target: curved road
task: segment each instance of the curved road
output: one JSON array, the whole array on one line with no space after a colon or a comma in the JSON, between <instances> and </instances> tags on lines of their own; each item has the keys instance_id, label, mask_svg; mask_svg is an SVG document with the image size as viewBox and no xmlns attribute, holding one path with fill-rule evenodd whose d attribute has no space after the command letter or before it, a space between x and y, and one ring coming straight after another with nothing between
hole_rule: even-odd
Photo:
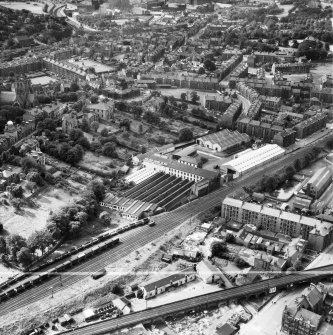
<instances>
[{"instance_id":1,"label":"curved road","mask_svg":"<svg viewBox=\"0 0 333 335\"><path fill-rule=\"evenodd\" d=\"M238 189L247 184L252 184L261 179L265 172L271 172L291 163L291 159L295 159L303 157L304 151L312 146L308 146L292 153L284 156L276 161L264 166L250 174L236 180L227 187L220 188L204 197L200 198L173 211L153 217L157 224L155 227L144 226L125 233L120 237L121 243L117 246L72 268L72 273L66 273L62 274L62 285L61 287L59 277L55 277L37 286L27 290L13 297L7 301L1 303L0 316L11 312L40 300L51 295L51 285L55 295L61 290L78 282L83 278L105 266L116 262L127 256L132 252L152 242L170 231L192 217L221 204L222 199L227 196L230 192ZM327 136L314 144L317 145L322 141L327 140Z\"/></svg>"}]
</instances>

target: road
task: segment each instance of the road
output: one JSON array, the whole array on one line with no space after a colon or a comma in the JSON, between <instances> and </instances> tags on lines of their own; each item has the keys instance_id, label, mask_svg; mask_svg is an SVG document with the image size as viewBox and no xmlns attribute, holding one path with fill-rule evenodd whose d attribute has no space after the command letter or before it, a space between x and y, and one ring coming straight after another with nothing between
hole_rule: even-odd
<instances>
[{"instance_id":1,"label":"road","mask_svg":"<svg viewBox=\"0 0 333 335\"><path fill-rule=\"evenodd\" d=\"M63 332L60 334L65 334L69 332L74 335L91 335L104 334L111 330L115 330L141 323L146 322L166 316L184 311L189 311L197 307L234 299L242 299L263 292L267 293L270 288L285 288L298 283L303 283L321 279L328 274L332 277L333 271L333 264L328 266L314 269L309 273L304 272L300 273L296 273L277 278L262 281L229 289L211 293L171 303L154 308L149 309L106 321L89 325L73 330Z\"/></svg>"},{"instance_id":2,"label":"road","mask_svg":"<svg viewBox=\"0 0 333 335\"><path fill-rule=\"evenodd\" d=\"M242 177L234 181L231 185L219 189L190 203L178 208L171 212L161 214L154 218L157 224L155 227L146 226L124 233L121 238L121 244L72 268L72 271L76 274L62 274L62 286L60 286L59 277L55 277L37 286L27 290L20 294L1 304L0 315L4 315L18 309L29 305L46 297L50 297L51 293L50 287L53 286L54 294L70 286L79 282L83 277L87 277L89 273L95 272L109 264L115 263L127 256L132 252L152 242L170 231L192 217L221 204L222 199L226 197L231 191L239 190L243 185L252 184L261 179L264 173L272 172L290 164L292 160L303 157L304 151L312 146L308 146L288 155L282 157L276 161L261 167L253 173Z\"/></svg>"}]
</instances>

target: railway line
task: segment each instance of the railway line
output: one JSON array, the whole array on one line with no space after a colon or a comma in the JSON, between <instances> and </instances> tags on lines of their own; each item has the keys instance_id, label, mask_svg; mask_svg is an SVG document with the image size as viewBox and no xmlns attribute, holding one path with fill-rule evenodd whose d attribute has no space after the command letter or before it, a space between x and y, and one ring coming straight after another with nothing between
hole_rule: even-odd
<instances>
[{"instance_id":1,"label":"railway line","mask_svg":"<svg viewBox=\"0 0 333 335\"><path fill-rule=\"evenodd\" d=\"M0 316L14 311L47 297L51 297L51 285L55 295L60 291L78 282L83 278L96 271L127 256L132 252L152 242L178 226L185 221L209 209L221 204L221 200L231 192L236 190L249 183L253 184L260 179L268 167L273 171L282 167L290 164L291 160L304 157L304 148L285 156L265 167L251 174L234 181L232 186L221 188L203 197L181 207L171 212L161 214L153 218L157 224L155 227L141 227L135 230L124 233L122 237L122 243L119 245L79 264L72 268L72 273L63 273L61 284L58 277L51 278L47 281L24 292L19 295L1 303ZM313 146L327 139L327 138L318 141ZM310 145L307 149L312 147Z\"/></svg>"},{"instance_id":2,"label":"railway line","mask_svg":"<svg viewBox=\"0 0 333 335\"><path fill-rule=\"evenodd\" d=\"M131 314L117 318L108 320L63 332L59 334L66 334L69 332L74 335L92 335L105 334L106 332L132 326L141 323L150 323L158 319L177 313L181 313L185 311L190 311L201 306L216 306L219 302L228 301L250 297L252 295L263 293L267 294L271 288L279 289L293 286L294 285L333 277L333 265L329 265L311 270L266 280L207 294L198 296L191 298L182 300Z\"/></svg>"}]
</instances>

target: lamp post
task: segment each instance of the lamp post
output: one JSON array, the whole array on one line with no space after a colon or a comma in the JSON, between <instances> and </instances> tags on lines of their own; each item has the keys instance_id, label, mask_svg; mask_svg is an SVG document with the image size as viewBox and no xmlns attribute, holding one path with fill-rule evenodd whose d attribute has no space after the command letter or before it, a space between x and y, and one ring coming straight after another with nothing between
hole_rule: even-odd
<instances>
[{"instance_id":1,"label":"lamp post","mask_svg":"<svg viewBox=\"0 0 333 335\"><path fill-rule=\"evenodd\" d=\"M54 293L53 290L53 286L51 286L51 298L54 298L53 293Z\"/></svg>"}]
</instances>

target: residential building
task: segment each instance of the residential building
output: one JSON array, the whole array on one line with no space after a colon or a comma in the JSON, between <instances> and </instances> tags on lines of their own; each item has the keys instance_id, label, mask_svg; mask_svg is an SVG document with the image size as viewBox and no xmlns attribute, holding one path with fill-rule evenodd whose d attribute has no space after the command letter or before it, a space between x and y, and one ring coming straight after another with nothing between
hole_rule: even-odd
<instances>
[{"instance_id":1,"label":"residential building","mask_svg":"<svg viewBox=\"0 0 333 335\"><path fill-rule=\"evenodd\" d=\"M72 113L66 114L63 116L62 121L62 130L64 133L68 133L73 129L77 128L78 126L78 122L76 114L73 111Z\"/></svg>"},{"instance_id":2,"label":"residential building","mask_svg":"<svg viewBox=\"0 0 333 335\"><path fill-rule=\"evenodd\" d=\"M296 138L302 139L307 137L313 134L313 133L322 129L326 126L327 116L323 113L318 112L315 116L314 116L303 121L299 123L293 128L296 132Z\"/></svg>"},{"instance_id":3,"label":"residential building","mask_svg":"<svg viewBox=\"0 0 333 335\"><path fill-rule=\"evenodd\" d=\"M312 65L311 63L305 63L300 62L296 63L279 63L281 64L274 63L272 67L273 76L278 70L281 73L285 73L289 74L296 73L309 73Z\"/></svg>"},{"instance_id":4,"label":"residential building","mask_svg":"<svg viewBox=\"0 0 333 335\"><path fill-rule=\"evenodd\" d=\"M302 238L309 241L309 248L320 251L333 242L333 225L327 222L312 218L268 207L231 198L225 198L222 203L222 209L221 216L228 221L231 220L244 224L251 224L260 229L291 236L294 237L302 236Z\"/></svg>"},{"instance_id":5,"label":"residential building","mask_svg":"<svg viewBox=\"0 0 333 335\"><path fill-rule=\"evenodd\" d=\"M215 94L213 95L209 95L205 94L203 97L203 104L207 109L216 110L222 112L226 111L228 107L232 104L232 100L229 96L225 95L219 95Z\"/></svg>"},{"instance_id":6,"label":"residential building","mask_svg":"<svg viewBox=\"0 0 333 335\"><path fill-rule=\"evenodd\" d=\"M282 147L287 147L295 143L296 139L296 131L292 129L287 129L289 128L285 129L281 132L279 132L273 136L273 143L274 143Z\"/></svg>"},{"instance_id":7,"label":"residential building","mask_svg":"<svg viewBox=\"0 0 333 335\"><path fill-rule=\"evenodd\" d=\"M87 105L87 109L91 112L98 115L99 119L100 119L108 121L113 117L114 109L114 101L112 100L105 103L103 102L99 102L101 103Z\"/></svg>"},{"instance_id":8,"label":"residential building","mask_svg":"<svg viewBox=\"0 0 333 335\"><path fill-rule=\"evenodd\" d=\"M323 303L327 295L327 288L321 283L316 285L312 284L301 293L296 299L285 306L282 317L281 329L288 334L293 335L316 335L319 328L324 318L323 313Z\"/></svg>"},{"instance_id":9,"label":"residential building","mask_svg":"<svg viewBox=\"0 0 333 335\"><path fill-rule=\"evenodd\" d=\"M227 128L230 129L234 129L235 123L237 120L242 111L242 103L238 102L235 102L230 105L222 116L221 121L222 126Z\"/></svg>"},{"instance_id":10,"label":"residential building","mask_svg":"<svg viewBox=\"0 0 333 335\"><path fill-rule=\"evenodd\" d=\"M317 225L309 232L309 236L308 240L309 242L309 248L310 248L318 252L322 251L323 250L329 246L332 242L333 238L333 227L332 223L326 222L321 222L321 224Z\"/></svg>"}]
</instances>

